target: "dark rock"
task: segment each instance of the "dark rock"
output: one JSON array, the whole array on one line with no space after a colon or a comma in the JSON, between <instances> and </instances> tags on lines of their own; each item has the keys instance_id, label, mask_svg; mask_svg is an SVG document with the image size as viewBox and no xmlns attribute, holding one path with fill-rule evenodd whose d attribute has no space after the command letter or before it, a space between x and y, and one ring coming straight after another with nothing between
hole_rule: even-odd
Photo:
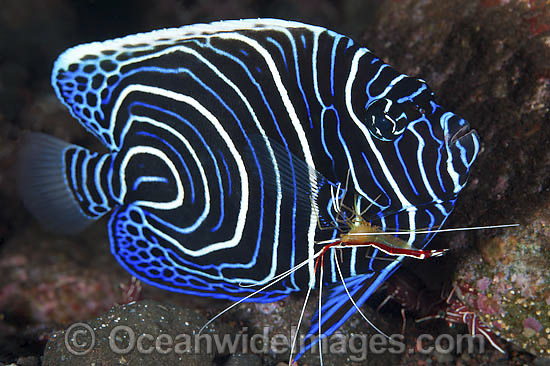
<instances>
[{"instance_id":1,"label":"dark rock","mask_svg":"<svg viewBox=\"0 0 550 366\"><path fill-rule=\"evenodd\" d=\"M215 355L207 346L199 347L195 343L197 332L207 321L195 311L150 301L142 301L116 307L99 317L86 323L75 323L65 330L56 332L47 344L43 360L43 366L56 366L60 364L69 364L73 366L84 365L168 365L183 364L191 366L211 366ZM215 331L210 325L202 333L203 338L211 337Z\"/></svg>"},{"instance_id":2,"label":"dark rock","mask_svg":"<svg viewBox=\"0 0 550 366\"><path fill-rule=\"evenodd\" d=\"M230 357L224 364L224 366L262 366L262 361L260 357L256 355L252 354L242 354L238 353L240 354L235 354L231 356Z\"/></svg>"},{"instance_id":3,"label":"dark rock","mask_svg":"<svg viewBox=\"0 0 550 366\"><path fill-rule=\"evenodd\" d=\"M252 335L261 335L261 342L255 346L273 364L278 362L288 364L291 348L295 335L299 337L292 354L295 358L301 340L305 338L318 303L317 291L313 291L310 296L300 328L298 330L298 323L306 295L298 294L273 303L248 303L240 305L230 317L236 319L238 323L251 325L246 330ZM321 347L323 363L327 365L390 365L397 364L402 352L393 352L394 347L380 334L368 324L357 312L334 334L328 337ZM380 316L370 308L366 306L361 309L366 317L388 334L396 333L402 324L396 326L384 323ZM320 365L319 347L315 346L309 350L297 361L299 365ZM381 341L385 345L377 346L372 346L373 338L377 341ZM384 351L376 353L379 348Z\"/></svg>"},{"instance_id":4,"label":"dark rock","mask_svg":"<svg viewBox=\"0 0 550 366\"><path fill-rule=\"evenodd\" d=\"M26 230L22 230L8 240L0 249L0 271L5 274L0 278L0 308L11 322L25 322L30 325L55 323L65 324L96 316L112 307L116 302L121 302L122 294L119 284L129 280L129 276L120 269L106 248L107 244L103 231L94 234L93 229L86 232L86 237L79 241L80 250L75 250L74 239L61 237L42 232L38 227L29 226Z\"/></svg>"},{"instance_id":5,"label":"dark rock","mask_svg":"<svg viewBox=\"0 0 550 366\"><path fill-rule=\"evenodd\" d=\"M22 357L18 358L17 362L17 366L39 366L40 364L40 360L38 357L34 356L29 356L25 357Z\"/></svg>"},{"instance_id":6,"label":"dark rock","mask_svg":"<svg viewBox=\"0 0 550 366\"><path fill-rule=\"evenodd\" d=\"M479 243L480 251L474 251L463 260L463 265L456 274L456 281L463 301L479 315L487 325L491 327L495 333L535 355L546 355L550 350L550 287L550 258L545 247L550 238L550 206L533 214L525 225L491 238L487 238Z\"/></svg>"}]
</instances>

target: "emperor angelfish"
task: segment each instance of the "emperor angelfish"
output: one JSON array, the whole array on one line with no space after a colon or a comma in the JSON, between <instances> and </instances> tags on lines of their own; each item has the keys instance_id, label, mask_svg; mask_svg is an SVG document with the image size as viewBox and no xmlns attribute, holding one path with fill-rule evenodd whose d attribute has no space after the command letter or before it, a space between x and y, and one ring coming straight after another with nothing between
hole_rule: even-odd
<instances>
[{"instance_id":1,"label":"emperor angelfish","mask_svg":"<svg viewBox=\"0 0 550 366\"><path fill-rule=\"evenodd\" d=\"M434 234L416 234L415 229L439 229L451 212L479 150L479 138L465 120L440 106L424 80L401 74L349 38L321 27L274 19L251 19L191 25L76 46L67 50L55 61L51 81L56 94L78 121L106 147L106 152L97 152L42 134L30 133L23 142L19 162L19 184L24 203L43 225L59 232L76 233L104 215L110 216L108 227L112 254L129 273L146 283L175 292L239 300L273 281L280 280L246 300L260 302L275 301L299 290L326 284L321 316L312 322L311 334L331 334L355 311L347 292L360 307L399 266L404 257L388 255L372 248L329 249L324 257L323 279L315 269L315 255L323 248L315 243L340 236L339 208L362 204L361 217L382 230L408 231L402 239L415 248L424 248ZM345 276L346 289L336 271L337 263ZM301 264L305 264L285 278L278 276Z\"/></svg>"}]
</instances>

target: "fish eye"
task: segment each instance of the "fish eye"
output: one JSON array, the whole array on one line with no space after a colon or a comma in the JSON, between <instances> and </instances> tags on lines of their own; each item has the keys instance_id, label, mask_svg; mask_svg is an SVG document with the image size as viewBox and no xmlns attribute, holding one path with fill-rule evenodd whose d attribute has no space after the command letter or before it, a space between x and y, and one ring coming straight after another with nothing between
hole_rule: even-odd
<instances>
[{"instance_id":1,"label":"fish eye","mask_svg":"<svg viewBox=\"0 0 550 366\"><path fill-rule=\"evenodd\" d=\"M365 123L371 134L378 139L385 141L392 141L398 138L404 131L408 123L407 115L402 107L398 103L386 98L381 98L373 101L366 106L366 116Z\"/></svg>"}]
</instances>

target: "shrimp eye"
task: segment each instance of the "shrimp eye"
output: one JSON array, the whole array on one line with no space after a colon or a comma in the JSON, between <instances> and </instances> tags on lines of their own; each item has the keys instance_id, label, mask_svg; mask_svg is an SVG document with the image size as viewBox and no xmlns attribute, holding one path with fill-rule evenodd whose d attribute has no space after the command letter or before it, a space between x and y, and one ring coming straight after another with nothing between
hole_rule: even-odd
<instances>
[{"instance_id":1,"label":"shrimp eye","mask_svg":"<svg viewBox=\"0 0 550 366\"><path fill-rule=\"evenodd\" d=\"M377 99L368 104L366 108L366 118L365 123L371 134L378 139L385 141L392 141L396 139L405 131L408 121L405 111L398 103L386 98L380 98L382 99Z\"/></svg>"}]
</instances>

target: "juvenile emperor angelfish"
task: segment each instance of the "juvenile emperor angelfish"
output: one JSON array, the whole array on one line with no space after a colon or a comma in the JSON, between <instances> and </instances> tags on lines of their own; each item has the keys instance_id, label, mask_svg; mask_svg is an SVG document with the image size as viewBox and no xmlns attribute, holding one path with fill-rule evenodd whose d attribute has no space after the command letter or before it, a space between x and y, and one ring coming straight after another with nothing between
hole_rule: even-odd
<instances>
[{"instance_id":1,"label":"juvenile emperor angelfish","mask_svg":"<svg viewBox=\"0 0 550 366\"><path fill-rule=\"evenodd\" d=\"M185 26L76 46L64 52L55 62L51 80L57 96L83 126L107 147L99 153L40 133L29 134L21 145L19 175L22 198L29 210L47 227L58 232L76 233L104 215L110 216L108 227L112 254L127 271L144 282L171 291L236 300L251 294L303 262L304 266L248 299L261 302L278 300L294 292L324 283L328 286L322 309L323 322L313 321L311 333L332 333L355 311L337 273L336 264L341 268L349 292L359 307L399 266L404 256L391 256L369 247L327 251L323 259L323 279L315 268L316 242L337 237L341 233L335 224L342 213L336 210L362 202L364 219L382 230L407 230L403 239L416 249L424 248L434 234L415 234L416 229L439 228L450 214L479 150L479 138L465 120L440 106L425 81L399 73L349 38L317 26L274 19L254 19Z\"/></svg>"}]
</instances>

